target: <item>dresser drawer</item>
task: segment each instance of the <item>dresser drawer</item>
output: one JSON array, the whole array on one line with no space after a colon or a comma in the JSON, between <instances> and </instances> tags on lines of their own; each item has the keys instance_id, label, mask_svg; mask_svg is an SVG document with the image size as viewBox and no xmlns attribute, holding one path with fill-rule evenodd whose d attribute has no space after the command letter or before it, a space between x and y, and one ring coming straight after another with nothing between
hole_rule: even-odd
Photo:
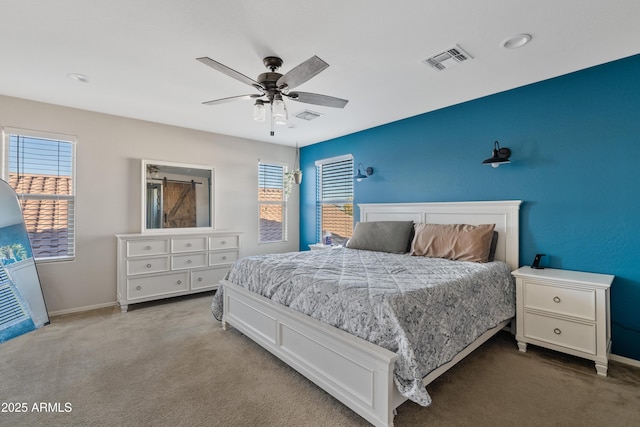
<instances>
[{"instance_id":1,"label":"dresser drawer","mask_svg":"<svg viewBox=\"0 0 640 427\"><path fill-rule=\"evenodd\" d=\"M191 271L191 289L212 288L217 287L218 283L224 278L229 270L228 268L216 268L207 270Z\"/></svg>"},{"instance_id":2,"label":"dresser drawer","mask_svg":"<svg viewBox=\"0 0 640 427\"><path fill-rule=\"evenodd\" d=\"M209 265L213 266L214 265L220 265L229 264L235 262L238 258L238 251L221 251L209 253Z\"/></svg>"},{"instance_id":3,"label":"dresser drawer","mask_svg":"<svg viewBox=\"0 0 640 427\"><path fill-rule=\"evenodd\" d=\"M169 239L151 239L149 240L134 240L126 242L126 257L145 256L167 254L169 253Z\"/></svg>"},{"instance_id":4,"label":"dresser drawer","mask_svg":"<svg viewBox=\"0 0 640 427\"><path fill-rule=\"evenodd\" d=\"M541 284L524 280L524 307L547 311L574 317L591 320L595 320L596 311L595 292L592 288L583 290Z\"/></svg>"},{"instance_id":5,"label":"dresser drawer","mask_svg":"<svg viewBox=\"0 0 640 427\"><path fill-rule=\"evenodd\" d=\"M569 321L527 312L524 315L524 333L525 337L534 339L561 346L575 350L591 354L596 354L596 329L595 324L587 324Z\"/></svg>"},{"instance_id":6,"label":"dresser drawer","mask_svg":"<svg viewBox=\"0 0 640 427\"><path fill-rule=\"evenodd\" d=\"M206 253L193 253L195 254L181 255L175 255L171 257L171 262L172 270L189 269L206 266Z\"/></svg>"},{"instance_id":7,"label":"dresser drawer","mask_svg":"<svg viewBox=\"0 0 640 427\"><path fill-rule=\"evenodd\" d=\"M209 237L209 249L212 250L230 248L239 248L239 238L236 234L231 236L219 236Z\"/></svg>"},{"instance_id":8,"label":"dresser drawer","mask_svg":"<svg viewBox=\"0 0 640 427\"><path fill-rule=\"evenodd\" d=\"M164 257L146 258L134 259L130 259L126 261L127 267L127 275L134 275L152 273L156 273L165 271L169 271L169 256Z\"/></svg>"},{"instance_id":9,"label":"dresser drawer","mask_svg":"<svg viewBox=\"0 0 640 427\"><path fill-rule=\"evenodd\" d=\"M171 238L171 249L172 253L190 252L197 251L205 251L207 248L207 237L186 237L184 238Z\"/></svg>"},{"instance_id":10,"label":"dresser drawer","mask_svg":"<svg viewBox=\"0 0 640 427\"><path fill-rule=\"evenodd\" d=\"M169 294L188 290L188 272L181 272L164 275L129 279L127 281L127 299L132 300L136 299Z\"/></svg>"}]
</instances>

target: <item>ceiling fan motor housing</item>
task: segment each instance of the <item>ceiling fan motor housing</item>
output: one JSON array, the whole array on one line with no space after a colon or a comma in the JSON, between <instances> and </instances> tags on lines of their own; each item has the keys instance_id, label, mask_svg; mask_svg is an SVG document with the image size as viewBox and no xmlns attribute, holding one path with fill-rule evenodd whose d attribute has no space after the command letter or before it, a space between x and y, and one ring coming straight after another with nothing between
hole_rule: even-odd
<instances>
[{"instance_id":1,"label":"ceiling fan motor housing","mask_svg":"<svg viewBox=\"0 0 640 427\"><path fill-rule=\"evenodd\" d=\"M258 75L257 82L261 84L264 89L266 98L267 96L272 102L274 95L280 92L277 87L276 83L282 76L282 74L273 72L268 72Z\"/></svg>"},{"instance_id":2,"label":"ceiling fan motor housing","mask_svg":"<svg viewBox=\"0 0 640 427\"><path fill-rule=\"evenodd\" d=\"M266 68L270 69L273 72L281 67L283 63L282 59L278 57L272 56L268 56L263 59L263 62Z\"/></svg>"}]
</instances>

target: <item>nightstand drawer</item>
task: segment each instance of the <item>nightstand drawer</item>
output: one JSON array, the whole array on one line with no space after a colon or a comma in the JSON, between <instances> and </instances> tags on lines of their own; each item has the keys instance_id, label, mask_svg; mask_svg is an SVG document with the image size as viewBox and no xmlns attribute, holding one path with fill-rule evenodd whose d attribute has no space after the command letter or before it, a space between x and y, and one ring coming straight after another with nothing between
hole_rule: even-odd
<instances>
[{"instance_id":1,"label":"nightstand drawer","mask_svg":"<svg viewBox=\"0 0 640 427\"><path fill-rule=\"evenodd\" d=\"M524 280L524 307L541 310L594 321L596 313L595 292L593 289L589 289L581 290L562 287L551 284L547 285Z\"/></svg>"},{"instance_id":2,"label":"nightstand drawer","mask_svg":"<svg viewBox=\"0 0 640 427\"><path fill-rule=\"evenodd\" d=\"M570 321L532 313L524 313L524 336L530 338L561 346L575 350L591 354L596 354L596 329L595 324L587 324Z\"/></svg>"}]
</instances>

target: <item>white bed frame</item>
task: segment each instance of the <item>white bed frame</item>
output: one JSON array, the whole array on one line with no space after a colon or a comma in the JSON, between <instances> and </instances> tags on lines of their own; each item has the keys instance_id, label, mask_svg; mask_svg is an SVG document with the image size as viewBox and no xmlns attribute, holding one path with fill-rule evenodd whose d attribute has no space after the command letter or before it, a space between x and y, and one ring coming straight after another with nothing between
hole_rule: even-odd
<instances>
[{"instance_id":1,"label":"white bed frame","mask_svg":"<svg viewBox=\"0 0 640 427\"><path fill-rule=\"evenodd\" d=\"M397 391L393 381L394 363L398 356L394 353L262 297L228 281L221 281L224 286L223 310L223 328L231 325L275 355L367 420L375 426L392 426L396 408L407 399ZM504 261L514 270L519 267L519 207L522 201L492 201L484 202L417 203L391 204L360 204L360 221L411 220L415 222L480 224L495 223L499 238L496 251L496 259ZM508 324L508 320L484 334L461 352L450 362L439 367L424 378L425 386L457 363Z\"/></svg>"}]
</instances>

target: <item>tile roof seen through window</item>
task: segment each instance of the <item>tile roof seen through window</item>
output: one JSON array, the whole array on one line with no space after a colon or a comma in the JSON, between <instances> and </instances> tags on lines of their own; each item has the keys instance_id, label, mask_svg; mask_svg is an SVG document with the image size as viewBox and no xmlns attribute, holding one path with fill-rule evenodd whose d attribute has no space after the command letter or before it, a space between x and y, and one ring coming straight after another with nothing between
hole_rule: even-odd
<instances>
[{"instance_id":1,"label":"tile roof seen through window","mask_svg":"<svg viewBox=\"0 0 640 427\"><path fill-rule=\"evenodd\" d=\"M66 196L72 194L72 182L71 177L64 177L51 175L33 174L18 174L10 173L9 185L20 195L26 195L20 197L20 201L26 226L30 239L35 258L63 256L68 255L70 247L73 243L72 231L74 218L71 216L73 200L51 198L50 196L61 195Z\"/></svg>"}]
</instances>

